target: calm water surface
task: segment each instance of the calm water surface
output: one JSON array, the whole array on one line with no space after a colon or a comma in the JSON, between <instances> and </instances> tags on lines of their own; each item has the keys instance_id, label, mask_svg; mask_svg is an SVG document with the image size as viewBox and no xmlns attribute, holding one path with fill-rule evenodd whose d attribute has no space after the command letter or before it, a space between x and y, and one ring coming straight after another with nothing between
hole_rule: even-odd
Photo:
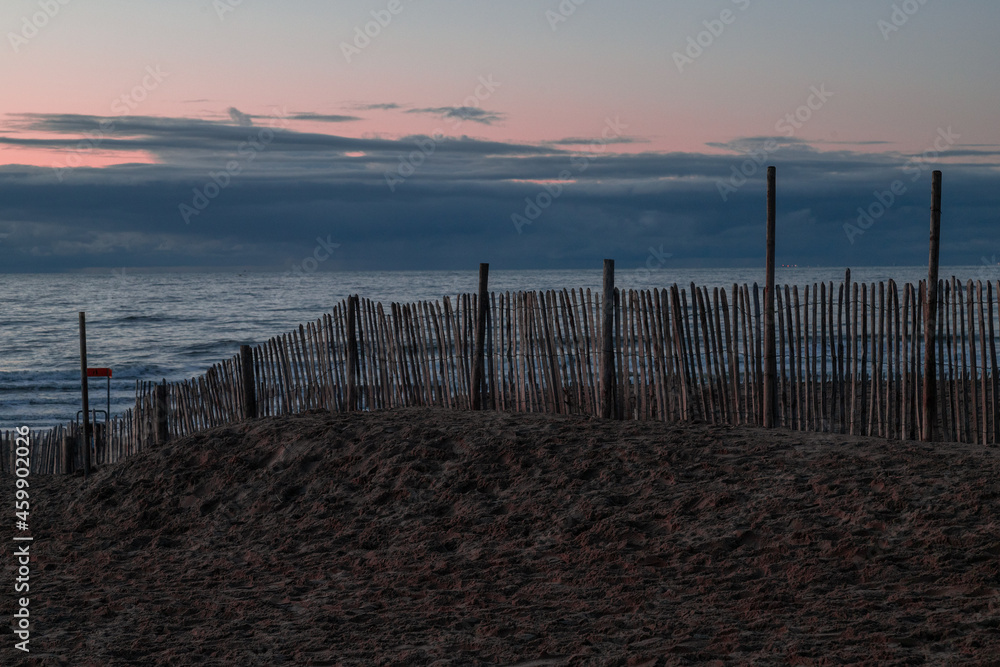
<instances>
[{"instance_id":1,"label":"calm water surface","mask_svg":"<svg viewBox=\"0 0 1000 667\"><path fill-rule=\"evenodd\" d=\"M317 273L300 277L271 273L135 273L118 270L100 274L0 275L0 430L25 425L42 429L74 418L80 402L78 311L86 311L89 365L112 367L111 410L114 415L133 405L135 380L183 380L202 373L214 363L237 353L240 343L256 344L330 312L335 304L352 293L384 303L429 300L477 290L478 272L387 272ZM732 283L763 283L763 271L756 269L695 269L644 271L618 268L616 285L642 289L674 284L731 287ZM490 286L493 291L580 288L601 289L601 270L583 271L491 271ZM853 280L914 282L926 276L926 267L887 267L853 269ZM844 270L835 268L778 269L778 284L808 284L843 280ZM941 276L997 280L1000 274L996 267L955 267L941 270ZM91 395L101 409L105 402L105 380L91 380Z\"/></svg>"}]
</instances>

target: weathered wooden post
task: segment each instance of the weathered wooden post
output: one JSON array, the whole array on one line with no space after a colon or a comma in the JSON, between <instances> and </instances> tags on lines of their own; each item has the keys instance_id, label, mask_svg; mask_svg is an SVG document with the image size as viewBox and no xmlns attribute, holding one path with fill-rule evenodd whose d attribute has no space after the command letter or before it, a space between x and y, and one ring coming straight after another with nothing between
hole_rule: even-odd
<instances>
[{"instance_id":1,"label":"weathered wooden post","mask_svg":"<svg viewBox=\"0 0 1000 667\"><path fill-rule=\"evenodd\" d=\"M483 399L485 392L484 372L485 360L485 342L489 295L488 290L488 281L489 263L480 263L475 346L470 386L472 410L483 410Z\"/></svg>"},{"instance_id":2,"label":"weathered wooden post","mask_svg":"<svg viewBox=\"0 0 1000 667\"><path fill-rule=\"evenodd\" d=\"M765 365L763 383L763 424L766 429L775 427L776 407L776 351L774 313L775 303L775 235L776 213L776 168L769 165L767 175L766 269L764 335L764 359Z\"/></svg>"},{"instance_id":3,"label":"weathered wooden post","mask_svg":"<svg viewBox=\"0 0 1000 667\"><path fill-rule=\"evenodd\" d=\"M250 345L240 345L240 354L242 373L243 405L245 419L256 419L258 415L257 409L255 375L252 349Z\"/></svg>"},{"instance_id":4,"label":"weathered wooden post","mask_svg":"<svg viewBox=\"0 0 1000 667\"><path fill-rule=\"evenodd\" d=\"M935 339L939 258L941 211L942 172L935 170L932 179L932 203L931 208L929 262L928 281L924 306L924 360L923 393L921 440L927 442L934 440L934 431L937 419L937 393L935 369Z\"/></svg>"},{"instance_id":5,"label":"weathered wooden post","mask_svg":"<svg viewBox=\"0 0 1000 667\"><path fill-rule=\"evenodd\" d=\"M73 458L73 440L68 431L63 434L61 446L62 450L61 453L63 464L63 470L64 474L72 474L74 465Z\"/></svg>"},{"instance_id":6,"label":"weathered wooden post","mask_svg":"<svg viewBox=\"0 0 1000 667\"><path fill-rule=\"evenodd\" d=\"M614 259L605 259L603 272L602 327L603 345L601 367L602 417L608 419L616 416L615 403L615 393L614 322L614 291Z\"/></svg>"},{"instance_id":7,"label":"weathered wooden post","mask_svg":"<svg viewBox=\"0 0 1000 667\"><path fill-rule=\"evenodd\" d=\"M85 478L90 474L90 437L91 429L89 417L89 407L86 336L85 312L79 311L79 320L80 351L81 363L81 379L83 426L81 438L83 450L83 458Z\"/></svg>"},{"instance_id":8,"label":"weathered wooden post","mask_svg":"<svg viewBox=\"0 0 1000 667\"><path fill-rule=\"evenodd\" d=\"M358 396L357 377L359 364L358 355L357 326L357 319L356 310L359 306L358 296L349 296L347 302L348 327L347 336L347 411L354 411L358 409Z\"/></svg>"},{"instance_id":9,"label":"weathered wooden post","mask_svg":"<svg viewBox=\"0 0 1000 667\"><path fill-rule=\"evenodd\" d=\"M168 417L169 417L168 410L167 389L165 379L163 379L161 384L155 385L154 390L154 408L155 430L155 440L156 444L161 444L165 443L169 440Z\"/></svg>"}]
</instances>

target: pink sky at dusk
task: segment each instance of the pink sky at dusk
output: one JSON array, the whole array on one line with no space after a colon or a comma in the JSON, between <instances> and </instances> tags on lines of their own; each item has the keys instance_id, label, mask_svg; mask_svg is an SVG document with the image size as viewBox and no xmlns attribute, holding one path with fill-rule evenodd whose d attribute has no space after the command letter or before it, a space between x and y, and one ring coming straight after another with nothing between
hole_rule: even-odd
<instances>
[{"instance_id":1,"label":"pink sky at dusk","mask_svg":"<svg viewBox=\"0 0 1000 667\"><path fill-rule=\"evenodd\" d=\"M458 2L407 3L349 63L342 46L359 43L356 31L385 9L381 2L340 3L337 11L311 2L240 4L220 14L210 1L188 1L166 6L108 1L96 9L69 2L29 42L0 50L0 84L8 93L0 103L6 133L12 132L10 113L57 113L116 117L126 108L121 96L133 98L128 110L136 115L225 120L230 106L254 115L267 115L270 109L362 116L362 121L333 124L292 124L291 128L350 136L400 137L440 130L451 136L467 135L497 141L537 143L598 134L606 119L619 117L637 143L616 145L616 151L718 152L708 144L776 134L776 123L806 103L811 86L825 85L835 94L795 135L810 142L885 142L890 151L921 151L939 124L960 126L979 143L1000 143L999 131L976 111L998 99L988 52L949 53L952 65L932 56L941 31L961 31L962 40L984 29L984 13L996 19L994 5L971 2L925 7L887 41L877 26L891 4L844 2L837 9L782 9L765 2L674 3L671 10L651 2L635 2L624 8L591 1L554 25L545 3L512 2L473 9ZM490 125L472 122L451 123L429 115L404 113L406 108L460 107L470 100L504 118ZM48 166L54 157L43 151L6 146L0 154L4 163ZM35 3L16 1L5 4L0 17L9 31L39 10ZM692 56L691 40L703 40L724 11L732 22L681 70L676 59ZM355 104L399 103L404 109L358 113ZM480 100L474 96L481 76L501 83ZM149 88L148 66L169 74ZM88 155L88 165L113 163L113 155ZM873 64L892 67L892 76L881 74Z\"/></svg>"},{"instance_id":2,"label":"pink sky at dusk","mask_svg":"<svg viewBox=\"0 0 1000 667\"><path fill-rule=\"evenodd\" d=\"M639 239L652 230L674 237L686 230L708 235L712 219L733 221L726 182L742 183L741 169L754 185L734 195L747 198L769 162L800 181L801 194L822 190L827 203L797 202L790 214L815 226L814 237L837 234L913 160L922 160L917 177L928 178L930 167L963 170L969 219L988 227L995 214L990 198L999 154L1000 51L993 46L1000 23L1000 3L981 0L910 2L904 12L894 0L791 3L768 0L657 1L547 0L468 2L460 0L371 0L331 3L314 0L191 0L153 1L11 0L0 8L0 170L10 188L8 212L0 211L0 230L37 254L50 252L31 235L39 229L91 229L64 216L87 214L95 227L120 214L125 229L165 216L164 226L192 223L176 209L190 204L210 175L232 162L241 144L272 122L288 132L253 161L206 218L242 219L248 206L259 214L261 230L278 218L337 219L342 226L363 225L374 207L385 207L386 226L416 212L428 216L420 230L482 210L481 225L509 225L545 182L573 184L551 215L550 227L579 225L597 235L622 224ZM95 187L85 195L128 199L111 213L73 200L64 184L83 180ZM408 172L413 151L439 133L435 157L396 184L394 174ZM306 183L316 204L299 212L296 194ZM909 200L891 213L909 224L917 204ZM363 204L349 215L345 202L366 188ZM729 235L735 247L745 248L743 231ZM433 199L442 210L416 208ZM569 167L573 155L590 169ZM53 201L65 209L43 211Z\"/></svg>"}]
</instances>

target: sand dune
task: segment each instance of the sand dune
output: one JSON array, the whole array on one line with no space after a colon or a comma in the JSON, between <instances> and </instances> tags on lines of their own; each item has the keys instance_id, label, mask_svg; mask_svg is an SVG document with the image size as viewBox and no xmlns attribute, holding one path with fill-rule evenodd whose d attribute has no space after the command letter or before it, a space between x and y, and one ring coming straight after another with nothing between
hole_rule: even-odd
<instances>
[{"instance_id":1,"label":"sand dune","mask_svg":"<svg viewBox=\"0 0 1000 667\"><path fill-rule=\"evenodd\" d=\"M314 413L225 427L161 446L84 479L32 477L34 665L374 665L995 664L1000 651L1000 462L995 448L967 445L920 445L840 436L690 425L604 422L585 418L409 409L348 415ZM1 545L4 582L13 581L12 542ZM17 657L6 622L2 663ZM5 476L2 487L12 499L12 479Z\"/></svg>"}]
</instances>

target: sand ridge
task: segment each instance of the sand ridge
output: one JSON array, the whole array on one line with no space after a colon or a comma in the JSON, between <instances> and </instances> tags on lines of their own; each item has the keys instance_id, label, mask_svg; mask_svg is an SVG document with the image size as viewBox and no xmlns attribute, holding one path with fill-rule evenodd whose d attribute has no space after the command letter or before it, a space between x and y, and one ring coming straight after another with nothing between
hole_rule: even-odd
<instances>
[{"instance_id":1,"label":"sand ridge","mask_svg":"<svg viewBox=\"0 0 1000 667\"><path fill-rule=\"evenodd\" d=\"M309 413L226 426L156 447L83 479L32 477L35 550L33 665L222 664L390 665L989 664L1000 651L1000 524L1000 463L996 448L972 445L904 443L842 436L697 425L606 421L582 417L468 412L416 407L375 413ZM2 541L4 577L13 580L10 539ZM15 653L7 626L4 656Z\"/></svg>"}]
</instances>

